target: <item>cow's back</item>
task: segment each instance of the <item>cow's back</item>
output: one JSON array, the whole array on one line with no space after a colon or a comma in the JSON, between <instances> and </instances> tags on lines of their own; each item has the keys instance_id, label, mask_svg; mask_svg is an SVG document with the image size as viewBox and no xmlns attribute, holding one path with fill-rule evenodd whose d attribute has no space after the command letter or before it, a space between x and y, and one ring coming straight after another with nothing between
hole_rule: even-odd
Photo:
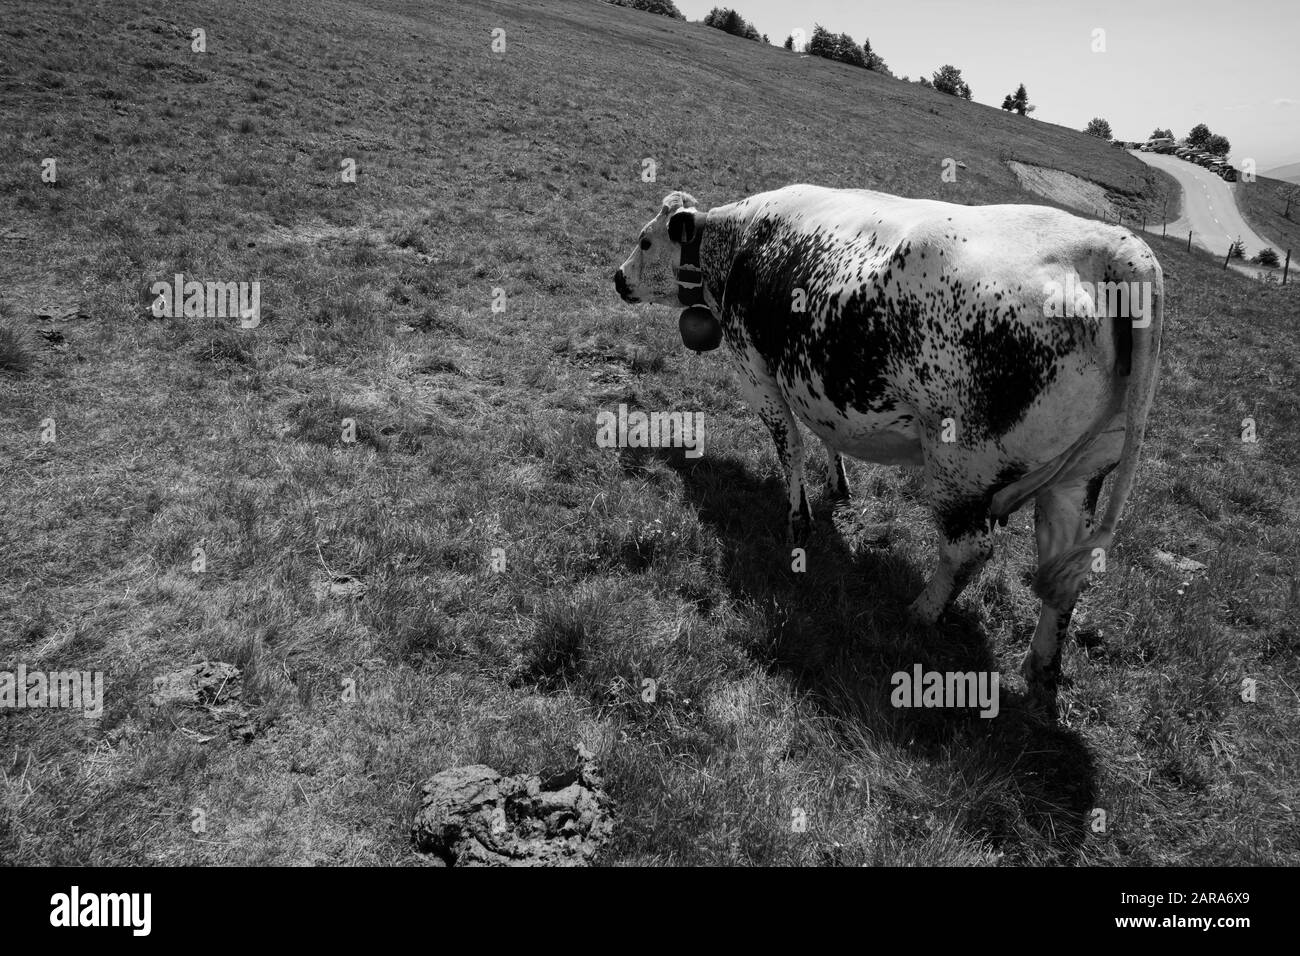
<instances>
[{"instance_id":1,"label":"cow's back","mask_svg":"<svg viewBox=\"0 0 1300 956\"><path fill-rule=\"evenodd\" d=\"M794 185L735 204L745 228L726 288L723 320L733 347L756 352L775 374L789 402L807 424L834 445L840 437L869 435L873 429L938 429L946 419L955 423L963 443L995 442L1032 449L1035 457L1067 445L1090 425L1095 406L1111 390L1116 353L1110 320L1094 314L1089 301L1072 302L1079 315L1054 315L1045 307L1054 284L1070 289L1071 278L1101 280L1123 239L1142 245L1124 230L1080 219L1050 207L1013 205L970 207L871 192Z\"/></svg>"}]
</instances>

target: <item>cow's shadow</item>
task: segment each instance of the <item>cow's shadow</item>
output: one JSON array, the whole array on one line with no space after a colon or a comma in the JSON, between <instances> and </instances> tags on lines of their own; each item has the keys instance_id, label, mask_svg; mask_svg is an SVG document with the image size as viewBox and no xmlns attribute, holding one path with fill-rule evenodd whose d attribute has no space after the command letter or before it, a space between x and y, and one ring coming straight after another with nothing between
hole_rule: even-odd
<instances>
[{"instance_id":1,"label":"cow's shadow","mask_svg":"<svg viewBox=\"0 0 1300 956\"><path fill-rule=\"evenodd\" d=\"M894 707L892 675L922 666L923 671L999 671L986 634L974 614L954 604L933 628L911 621L906 607L919 592L930 569L916 566L887 543L853 528L854 547L835 525L853 521L862 504L855 501L832 522L828 497L816 498L816 527L805 543L806 571L792 570L796 558L784 536L785 500L783 484L772 476L756 477L734 459L707 457L689 462L677 457L674 463L701 520L716 530L725 545L721 574L733 600L747 610L751 627L739 638L766 668L786 673L844 733L850 747L855 738L889 742L924 759L954 758L972 779L994 773L1010 777L1017 786L997 799L1020 802L1021 819L989 799L962 817L976 836L1014 856L1025 840L1017 828L1029 819L1064 861L1083 842L1095 802L1095 766L1080 737L1024 695L1018 674L1007 674L1001 683L998 715L984 720L975 709ZM1031 634L1018 634L1017 664Z\"/></svg>"}]
</instances>

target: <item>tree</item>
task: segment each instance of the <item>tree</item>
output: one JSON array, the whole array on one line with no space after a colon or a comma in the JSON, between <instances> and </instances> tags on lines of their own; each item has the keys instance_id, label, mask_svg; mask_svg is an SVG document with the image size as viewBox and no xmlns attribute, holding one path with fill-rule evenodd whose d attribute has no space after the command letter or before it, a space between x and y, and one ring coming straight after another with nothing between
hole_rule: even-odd
<instances>
[{"instance_id":1,"label":"tree","mask_svg":"<svg viewBox=\"0 0 1300 956\"><path fill-rule=\"evenodd\" d=\"M836 37L819 24L815 24L812 36L806 45L805 52L812 55L832 59L837 51L838 42Z\"/></svg>"},{"instance_id":2,"label":"tree","mask_svg":"<svg viewBox=\"0 0 1300 956\"><path fill-rule=\"evenodd\" d=\"M614 4L666 16L679 20L685 20L684 16L677 8L672 0L608 0Z\"/></svg>"},{"instance_id":3,"label":"tree","mask_svg":"<svg viewBox=\"0 0 1300 956\"><path fill-rule=\"evenodd\" d=\"M1022 82L1015 92L1006 96L1001 106L1002 110L1014 111L1023 116L1032 111L1035 107L1028 103L1028 94L1025 86Z\"/></svg>"},{"instance_id":4,"label":"tree","mask_svg":"<svg viewBox=\"0 0 1300 956\"><path fill-rule=\"evenodd\" d=\"M1212 154L1220 156L1226 156L1230 151L1230 143L1228 139L1220 134L1212 134L1205 143L1205 149Z\"/></svg>"},{"instance_id":5,"label":"tree","mask_svg":"<svg viewBox=\"0 0 1300 956\"><path fill-rule=\"evenodd\" d=\"M788 35L783 45L784 50L793 51L794 47L794 39L792 35Z\"/></svg>"},{"instance_id":6,"label":"tree","mask_svg":"<svg viewBox=\"0 0 1300 956\"><path fill-rule=\"evenodd\" d=\"M941 92L970 100L972 96L971 90L962 77L960 69L946 63L941 69L932 75L932 87Z\"/></svg>"},{"instance_id":7,"label":"tree","mask_svg":"<svg viewBox=\"0 0 1300 956\"><path fill-rule=\"evenodd\" d=\"M864 60L864 66L868 69L875 70L877 63L884 63L874 52L871 47L869 39L865 39L862 45L862 49Z\"/></svg>"},{"instance_id":8,"label":"tree","mask_svg":"<svg viewBox=\"0 0 1300 956\"><path fill-rule=\"evenodd\" d=\"M1190 146L1200 149L1205 147L1212 134L1206 124L1201 123L1192 128L1188 136L1188 142Z\"/></svg>"},{"instance_id":9,"label":"tree","mask_svg":"<svg viewBox=\"0 0 1300 956\"><path fill-rule=\"evenodd\" d=\"M763 44L770 44L769 36L765 33L761 37Z\"/></svg>"},{"instance_id":10,"label":"tree","mask_svg":"<svg viewBox=\"0 0 1300 956\"><path fill-rule=\"evenodd\" d=\"M703 23L707 26L715 28L736 36L757 41L761 38L757 30L736 11L729 8L714 7L704 18Z\"/></svg>"},{"instance_id":11,"label":"tree","mask_svg":"<svg viewBox=\"0 0 1300 956\"><path fill-rule=\"evenodd\" d=\"M933 88L933 85L929 79L923 75L920 76L916 82L920 85L926 88Z\"/></svg>"},{"instance_id":12,"label":"tree","mask_svg":"<svg viewBox=\"0 0 1300 956\"><path fill-rule=\"evenodd\" d=\"M867 62L862 50L848 33L841 33L837 40L837 54L836 59L847 64L863 68L867 67Z\"/></svg>"},{"instance_id":13,"label":"tree","mask_svg":"<svg viewBox=\"0 0 1300 956\"><path fill-rule=\"evenodd\" d=\"M815 24L813 34L806 48L807 53L858 67L873 68L863 49L846 33L835 35L819 24ZM883 61L876 57L882 72L889 72Z\"/></svg>"},{"instance_id":14,"label":"tree","mask_svg":"<svg viewBox=\"0 0 1300 956\"><path fill-rule=\"evenodd\" d=\"M1251 259L1252 262L1270 267L1276 267L1281 263L1277 252L1270 247L1265 247L1258 252Z\"/></svg>"},{"instance_id":15,"label":"tree","mask_svg":"<svg viewBox=\"0 0 1300 956\"><path fill-rule=\"evenodd\" d=\"M1091 120L1085 129L1084 132L1090 135L1106 140L1112 139L1112 131L1109 123L1105 119L1097 117Z\"/></svg>"},{"instance_id":16,"label":"tree","mask_svg":"<svg viewBox=\"0 0 1300 956\"><path fill-rule=\"evenodd\" d=\"M1164 138L1173 139L1173 134L1171 129L1162 129L1158 127L1153 130L1149 138L1150 139L1159 139Z\"/></svg>"},{"instance_id":17,"label":"tree","mask_svg":"<svg viewBox=\"0 0 1300 956\"><path fill-rule=\"evenodd\" d=\"M892 77L893 75L886 62L881 56L871 49L869 40L863 42L867 69Z\"/></svg>"},{"instance_id":18,"label":"tree","mask_svg":"<svg viewBox=\"0 0 1300 956\"><path fill-rule=\"evenodd\" d=\"M1024 116L1031 108L1028 99L1027 89L1022 82L1018 87L1013 96L1013 102L1015 110L1019 115Z\"/></svg>"}]
</instances>

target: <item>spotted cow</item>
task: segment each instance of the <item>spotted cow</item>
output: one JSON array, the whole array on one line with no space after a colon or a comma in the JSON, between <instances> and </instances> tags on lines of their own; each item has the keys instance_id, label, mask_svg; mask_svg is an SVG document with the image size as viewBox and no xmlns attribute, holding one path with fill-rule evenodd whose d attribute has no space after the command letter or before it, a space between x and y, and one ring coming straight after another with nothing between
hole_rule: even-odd
<instances>
[{"instance_id":1,"label":"spotted cow","mask_svg":"<svg viewBox=\"0 0 1300 956\"><path fill-rule=\"evenodd\" d=\"M841 454L880 464L918 466L942 537L939 566L910 608L919 619L932 623L990 555L992 527L1031 499L1035 502L1040 618L1022 670L1034 691L1054 695L1063 636L1088 570L1101 567L1134 484L1143 434L1157 379L1163 296L1162 270L1148 246L1124 228L1075 217L1058 209L1029 205L963 206L873 192L794 185L702 212L688 193L671 193L615 276L615 286L625 301L670 304L683 300L693 279L740 366L743 393L769 429L788 484L790 533L799 538L810 522L799 420L825 443L832 456L832 486L848 493ZM1094 524L1102 480L1118 468L1101 522Z\"/></svg>"}]
</instances>

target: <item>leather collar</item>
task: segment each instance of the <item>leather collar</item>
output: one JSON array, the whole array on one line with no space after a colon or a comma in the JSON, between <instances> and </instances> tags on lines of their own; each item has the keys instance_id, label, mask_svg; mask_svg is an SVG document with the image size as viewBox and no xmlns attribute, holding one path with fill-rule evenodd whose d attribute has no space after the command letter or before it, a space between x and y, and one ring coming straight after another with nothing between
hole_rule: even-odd
<instances>
[{"instance_id":1,"label":"leather collar","mask_svg":"<svg viewBox=\"0 0 1300 956\"><path fill-rule=\"evenodd\" d=\"M678 297L681 304L685 306L703 305L705 301L701 270L699 265L700 245L704 224L700 222L691 241L682 244L680 265L677 271Z\"/></svg>"}]
</instances>

